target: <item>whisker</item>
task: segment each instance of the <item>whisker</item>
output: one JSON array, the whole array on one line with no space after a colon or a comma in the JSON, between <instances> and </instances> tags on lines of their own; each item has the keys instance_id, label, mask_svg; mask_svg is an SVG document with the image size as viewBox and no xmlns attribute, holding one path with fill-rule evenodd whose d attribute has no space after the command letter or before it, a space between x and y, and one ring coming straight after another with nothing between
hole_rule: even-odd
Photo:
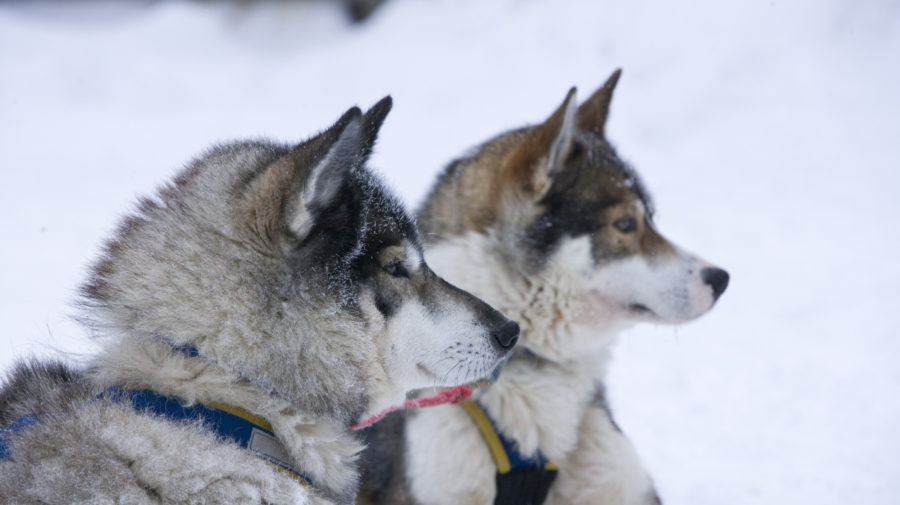
<instances>
[{"instance_id":1,"label":"whisker","mask_svg":"<svg viewBox=\"0 0 900 505\"><path fill-rule=\"evenodd\" d=\"M441 383L445 384L447 383L451 373L458 367L461 365L461 361L457 361L441 378Z\"/></svg>"}]
</instances>

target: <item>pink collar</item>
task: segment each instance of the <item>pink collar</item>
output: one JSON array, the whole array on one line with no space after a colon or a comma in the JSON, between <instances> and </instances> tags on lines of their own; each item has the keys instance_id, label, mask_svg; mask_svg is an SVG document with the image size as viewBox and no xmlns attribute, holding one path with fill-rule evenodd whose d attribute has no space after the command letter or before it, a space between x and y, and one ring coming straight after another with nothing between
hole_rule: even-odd
<instances>
[{"instance_id":1,"label":"pink collar","mask_svg":"<svg viewBox=\"0 0 900 505\"><path fill-rule=\"evenodd\" d=\"M358 430L367 427L380 420L389 413L397 410L413 408L419 408L435 406L443 404L457 404L467 400L472 397L472 390L467 386L463 385L442 391L435 395L418 399L405 401L402 405L388 408L377 414L370 417L355 425L349 426L353 430Z\"/></svg>"}]
</instances>

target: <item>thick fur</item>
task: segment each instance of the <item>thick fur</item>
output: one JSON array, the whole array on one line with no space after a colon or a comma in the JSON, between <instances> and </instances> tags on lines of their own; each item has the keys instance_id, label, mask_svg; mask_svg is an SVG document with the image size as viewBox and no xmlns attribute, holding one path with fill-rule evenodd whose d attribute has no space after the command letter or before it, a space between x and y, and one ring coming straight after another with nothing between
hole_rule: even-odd
<instances>
[{"instance_id":1,"label":"thick fur","mask_svg":"<svg viewBox=\"0 0 900 505\"><path fill-rule=\"evenodd\" d=\"M514 440L526 457L539 451L559 465L559 473L547 499L548 504L650 504L659 502L654 487L631 444L614 423L606 402L603 383L615 338L621 330L638 321L679 323L706 313L727 285L727 273L676 247L655 230L651 198L637 174L621 160L603 134L612 93L619 76L618 70L590 99L577 107L574 87L559 108L544 123L499 135L447 167L419 212L419 223L426 240L428 258L452 280L503 310L522 325L522 342L496 383L481 394L480 400L503 433ZM487 505L494 503L496 469L481 435L463 408L444 406L405 414L374 428L366 461L374 465L387 459L398 472L391 476L371 471L364 480L365 499L377 503L458 504ZM400 441L390 436L402 432Z\"/></svg>"},{"instance_id":2,"label":"thick fur","mask_svg":"<svg viewBox=\"0 0 900 505\"><path fill-rule=\"evenodd\" d=\"M0 429L28 413L38 415L39 423L4 436L12 454L0 462L0 494L8 503L252 503L257 504L352 503L357 489L356 461L363 445L347 427L403 401L410 390L430 386L450 386L474 380L493 370L515 342L519 327L480 300L446 283L425 265L417 232L405 210L364 164L391 104L387 97L363 115L357 107L349 110L331 128L296 146L246 141L212 148L125 219L102 253L83 289L84 321L105 346L83 369L72 370L60 364L34 362L18 365L0 391ZM297 468L311 479L315 487L307 486L197 424L178 423L123 406L101 394L110 386L150 389L188 404L213 402L240 407L269 421ZM198 357L179 349L197 348Z\"/></svg>"},{"instance_id":3,"label":"thick fur","mask_svg":"<svg viewBox=\"0 0 900 505\"><path fill-rule=\"evenodd\" d=\"M81 372L70 367L60 361L46 361L31 360L17 362L9 374L3 387L0 391L0 426L4 427L27 415L46 415L67 408L72 400L83 401L91 397L92 389L83 379Z\"/></svg>"}]
</instances>

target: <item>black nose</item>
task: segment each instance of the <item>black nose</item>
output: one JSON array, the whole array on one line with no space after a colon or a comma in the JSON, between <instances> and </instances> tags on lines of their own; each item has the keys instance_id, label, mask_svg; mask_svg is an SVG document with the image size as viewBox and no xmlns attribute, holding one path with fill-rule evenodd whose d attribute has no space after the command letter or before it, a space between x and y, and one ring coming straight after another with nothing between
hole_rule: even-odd
<instances>
[{"instance_id":1,"label":"black nose","mask_svg":"<svg viewBox=\"0 0 900 505\"><path fill-rule=\"evenodd\" d=\"M711 286L713 293L714 300L717 300L727 287L729 282L729 274L724 270L717 268L704 268L700 273L703 282Z\"/></svg>"},{"instance_id":2,"label":"black nose","mask_svg":"<svg viewBox=\"0 0 900 505\"><path fill-rule=\"evenodd\" d=\"M519 325L514 321L508 320L501 324L491 330L493 340L503 349L508 349L513 347L517 341L520 332Z\"/></svg>"}]
</instances>

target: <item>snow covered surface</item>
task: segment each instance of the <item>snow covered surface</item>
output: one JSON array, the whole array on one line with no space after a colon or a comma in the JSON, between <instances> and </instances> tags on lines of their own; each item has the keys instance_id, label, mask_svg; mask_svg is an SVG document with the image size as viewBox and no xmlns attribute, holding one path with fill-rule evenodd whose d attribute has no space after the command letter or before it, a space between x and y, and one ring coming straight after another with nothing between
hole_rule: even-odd
<instances>
[{"instance_id":1,"label":"snow covered surface","mask_svg":"<svg viewBox=\"0 0 900 505\"><path fill-rule=\"evenodd\" d=\"M0 7L0 219L1 225L0 366L25 353L88 352L90 348L68 305L101 241L139 194L147 193L213 141L262 135L297 141L327 125L352 104L367 106L389 92L396 100L372 162L411 204L419 201L442 165L469 147L503 130L544 119L575 84L584 99L618 66L624 67L608 131L623 156L634 163L656 196L659 228L676 242L729 269L733 284L707 317L681 328L638 326L621 340L611 379L612 402L620 423L638 446L667 504L900 504L900 225L900 4L891 0L658 1L390 0L365 25L351 25L338 5L330 2L126 2L86 3L4 2Z\"/></svg>"}]
</instances>

